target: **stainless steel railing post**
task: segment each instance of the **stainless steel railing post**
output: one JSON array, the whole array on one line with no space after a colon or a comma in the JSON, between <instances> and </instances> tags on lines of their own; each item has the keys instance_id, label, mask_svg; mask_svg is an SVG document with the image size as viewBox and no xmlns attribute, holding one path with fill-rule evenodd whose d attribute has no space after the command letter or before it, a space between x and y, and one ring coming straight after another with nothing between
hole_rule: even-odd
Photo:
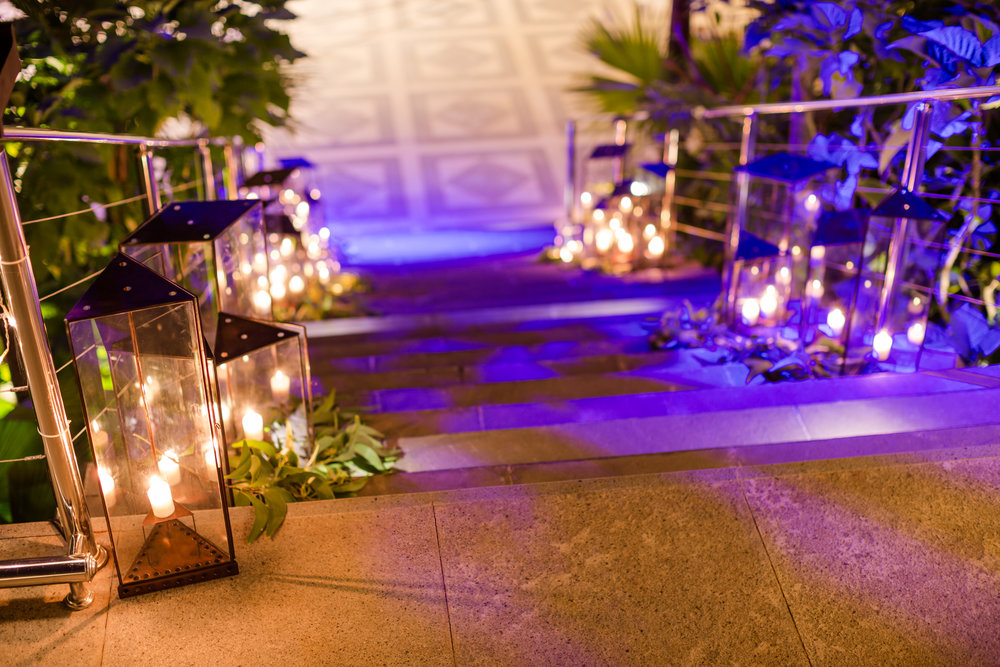
<instances>
[{"instance_id":1,"label":"stainless steel railing post","mask_svg":"<svg viewBox=\"0 0 1000 667\"><path fill-rule=\"evenodd\" d=\"M235 141L231 139L224 144L224 179L226 195L226 199L231 200L235 200L239 198L238 194L239 180L239 169L236 154Z\"/></svg>"},{"instance_id":2,"label":"stainless steel railing post","mask_svg":"<svg viewBox=\"0 0 1000 667\"><path fill-rule=\"evenodd\" d=\"M676 169L679 157L680 138L678 129L674 128L667 131L664 138L663 157L663 162L668 168L664 176L664 191L661 199L660 228L663 235L665 253L674 251L676 242L676 206L674 199L676 184Z\"/></svg>"},{"instance_id":3,"label":"stainless steel railing post","mask_svg":"<svg viewBox=\"0 0 1000 667\"><path fill-rule=\"evenodd\" d=\"M567 222L578 222L578 217L576 213L578 201L577 188L576 145L576 124L574 120L567 120L566 125L566 181L564 187L564 208Z\"/></svg>"},{"instance_id":4,"label":"stainless steel railing post","mask_svg":"<svg viewBox=\"0 0 1000 667\"><path fill-rule=\"evenodd\" d=\"M734 274L740 267L736 266L735 259L742 231L746 225L750 183L749 173L740 170L736 173L735 186L735 198L730 215L727 220L726 241L722 280L722 290L723 300L722 309L723 321L733 324L737 315L736 303L737 295L737 282ZM746 166L754 157L757 126L757 114L749 113L743 117L739 161L739 166Z\"/></svg>"},{"instance_id":5,"label":"stainless steel railing post","mask_svg":"<svg viewBox=\"0 0 1000 667\"><path fill-rule=\"evenodd\" d=\"M896 218L894 222L886 262L885 279L879 299L879 306L876 321L876 333L887 327L890 316L891 298L902 278L902 272L905 268L910 218ZM932 103L928 101L917 105L913 123L913 130L907 149L901 181L902 185L906 190L915 193L921 183L926 155L926 145L929 137Z\"/></svg>"},{"instance_id":6,"label":"stainless steel railing post","mask_svg":"<svg viewBox=\"0 0 1000 667\"><path fill-rule=\"evenodd\" d=\"M140 166L142 179L143 191L146 197L146 203L147 213L151 216L155 214L162 207L161 196L156 181L153 162L154 154L151 147L146 144L141 144L139 151Z\"/></svg>"},{"instance_id":7,"label":"stainless steel railing post","mask_svg":"<svg viewBox=\"0 0 1000 667\"><path fill-rule=\"evenodd\" d=\"M80 474L54 364L49 348L27 246L22 227L6 151L0 152L0 274L12 321L18 332L18 345L35 411L56 498L57 519L71 555L88 555L97 562L106 561L107 553L95 541ZM92 575L85 568L78 581L71 585L71 590L65 601L72 608L81 608L90 604L92 596L86 583ZM5 584L0 577L0 587Z\"/></svg>"},{"instance_id":8,"label":"stainless steel railing post","mask_svg":"<svg viewBox=\"0 0 1000 667\"><path fill-rule=\"evenodd\" d=\"M217 194L214 170L212 162L210 146L208 140L203 139L198 142L198 150L201 162L201 169L202 183L204 190L204 196L206 200L213 201L217 199Z\"/></svg>"}]
</instances>

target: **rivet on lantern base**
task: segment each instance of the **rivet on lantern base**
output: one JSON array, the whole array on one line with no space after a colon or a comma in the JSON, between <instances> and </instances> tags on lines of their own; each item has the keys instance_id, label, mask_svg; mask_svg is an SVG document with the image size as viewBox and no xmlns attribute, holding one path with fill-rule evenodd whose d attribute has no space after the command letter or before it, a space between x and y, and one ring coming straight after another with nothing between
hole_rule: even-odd
<instances>
[{"instance_id":1,"label":"rivet on lantern base","mask_svg":"<svg viewBox=\"0 0 1000 667\"><path fill-rule=\"evenodd\" d=\"M176 518L165 519L156 519L152 529L119 587L119 597L123 598L238 574L237 562L229 560L228 554L219 549ZM190 512L178 505L178 509L173 516L190 516ZM151 513L144 525L152 519Z\"/></svg>"}]
</instances>

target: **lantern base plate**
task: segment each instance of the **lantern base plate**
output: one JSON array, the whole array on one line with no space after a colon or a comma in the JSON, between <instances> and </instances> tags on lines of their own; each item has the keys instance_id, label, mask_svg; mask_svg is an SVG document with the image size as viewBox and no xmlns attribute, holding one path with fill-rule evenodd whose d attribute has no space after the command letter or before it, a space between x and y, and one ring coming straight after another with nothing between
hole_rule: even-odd
<instances>
[{"instance_id":1,"label":"lantern base plate","mask_svg":"<svg viewBox=\"0 0 1000 667\"><path fill-rule=\"evenodd\" d=\"M231 557L177 519L170 519L154 525L135 560L124 575L118 589L121 598L238 574L238 565Z\"/></svg>"}]
</instances>

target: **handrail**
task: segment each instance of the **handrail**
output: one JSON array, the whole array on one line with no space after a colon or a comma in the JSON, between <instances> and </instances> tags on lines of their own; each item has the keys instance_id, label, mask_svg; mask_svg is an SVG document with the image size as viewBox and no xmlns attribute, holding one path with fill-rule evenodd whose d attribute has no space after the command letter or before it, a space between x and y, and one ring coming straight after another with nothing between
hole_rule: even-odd
<instances>
[{"instance_id":1,"label":"handrail","mask_svg":"<svg viewBox=\"0 0 1000 667\"><path fill-rule=\"evenodd\" d=\"M18 127L5 127L0 141L6 142L13 141L60 141L107 144L136 145L154 148L177 147L195 147L205 145L224 146L231 140L224 137L185 139L164 139L121 134L86 132Z\"/></svg>"},{"instance_id":2,"label":"handrail","mask_svg":"<svg viewBox=\"0 0 1000 667\"><path fill-rule=\"evenodd\" d=\"M811 111L886 105L942 100L976 99L1000 95L1000 86L979 86L971 87L891 94L855 98L790 102L765 103L753 105L735 105L712 108L696 107L692 112L696 119L707 119L740 116L796 113Z\"/></svg>"}]
</instances>

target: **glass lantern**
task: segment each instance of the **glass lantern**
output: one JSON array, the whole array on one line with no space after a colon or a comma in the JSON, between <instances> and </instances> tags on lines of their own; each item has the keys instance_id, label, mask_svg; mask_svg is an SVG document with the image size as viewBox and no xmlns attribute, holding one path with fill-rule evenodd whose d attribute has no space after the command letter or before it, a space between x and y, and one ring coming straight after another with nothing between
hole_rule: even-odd
<instances>
[{"instance_id":1,"label":"glass lantern","mask_svg":"<svg viewBox=\"0 0 1000 667\"><path fill-rule=\"evenodd\" d=\"M268 279L268 269L261 203L256 201L240 200L236 201L194 201L169 204L145 222L121 243L121 251L139 261L198 296L202 324L208 341L214 339L219 313L223 311L257 318L272 319Z\"/></svg>"},{"instance_id":2,"label":"glass lantern","mask_svg":"<svg viewBox=\"0 0 1000 667\"><path fill-rule=\"evenodd\" d=\"M119 581L119 595L123 597L238 574L221 465L220 439L209 387L209 378L196 296L121 253L95 280L65 318Z\"/></svg>"},{"instance_id":3,"label":"glass lantern","mask_svg":"<svg viewBox=\"0 0 1000 667\"><path fill-rule=\"evenodd\" d=\"M320 204L321 193L315 182L315 165L302 157L281 159L281 168L258 172L247 179L240 191L246 198L258 198L268 202L267 208L268 212L285 214L290 218L296 230L308 234L318 234L323 225L322 212Z\"/></svg>"},{"instance_id":4,"label":"glass lantern","mask_svg":"<svg viewBox=\"0 0 1000 667\"><path fill-rule=\"evenodd\" d=\"M809 268L803 292L803 316L800 331L803 342L809 344L822 337L834 340L846 349L848 330L847 324L854 316L855 310L873 312L877 304L877 295L873 295L871 289L863 289L859 281L862 274L864 238L870 209L862 208L843 211L826 211L821 215L809 253ZM840 357L839 362L841 372L846 372L858 361Z\"/></svg>"},{"instance_id":5,"label":"glass lantern","mask_svg":"<svg viewBox=\"0 0 1000 667\"><path fill-rule=\"evenodd\" d=\"M213 349L214 367L224 433L227 443L245 439L270 441L279 448L291 441L300 455L308 455L312 443L311 385L305 329L296 325L267 323L222 313ZM277 434L272 427L276 423L283 431Z\"/></svg>"},{"instance_id":6,"label":"glass lantern","mask_svg":"<svg viewBox=\"0 0 1000 667\"><path fill-rule=\"evenodd\" d=\"M858 369L867 372L877 370L914 371L918 368L937 274L942 259L946 217L915 194L900 188L876 206L868 219L862 263L854 311L847 340L847 358L865 360Z\"/></svg>"},{"instance_id":7,"label":"glass lantern","mask_svg":"<svg viewBox=\"0 0 1000 667\"><path fill-rule=\"evenodd\" d=\"M820 177L837 165L787 153L775 153L735 169L738 177L734 179L733 202L729 239L739 245L745 233L778 248L778 254L756 268L767 272L754 278L765 282L767 304L773 292L777 301L776 321L790 321L793 310L799 309L801 295L799 288L804 282L808 266L808 258L804 252L812 240L820 210L819 191L822 185ZM740 306L739 273L744 268L730 245L724 281L730 324L738 323L741 316Z\"/></svg>"},{"instance_id":8,"label":"glass lantern","mask_svg":"<svg viewBox=\"0 0 1000 667\"><path fill-rule=\"evenodd\" d=\"M750 333L762 333L765 327L774 328L784 324L785 304L785 291L777 289L776 285L782 285L785 279L790 277L784 264L782 254L779 247L748 232L742 232L735 256L733 271L736 318L728 324L732 330Z\"/></svg>"}]
</instances>

